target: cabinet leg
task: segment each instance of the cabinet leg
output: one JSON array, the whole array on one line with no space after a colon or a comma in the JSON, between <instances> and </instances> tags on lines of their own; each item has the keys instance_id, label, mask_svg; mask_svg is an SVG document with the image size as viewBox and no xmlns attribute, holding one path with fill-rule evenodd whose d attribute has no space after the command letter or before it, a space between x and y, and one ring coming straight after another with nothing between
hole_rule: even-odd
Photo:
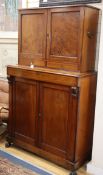
<instances>
[{"instance_id":1,"label":"cabinet leg","mask_svg":"<svg viewBox=\"0 0 103 175\"><path fill-rule=\"evenodd\" d=\"M6 148L10 147L12 144L13 143L7 142L6 141L5 146Z\"/></svg>"},{"instance_id":2,"label":"cabinet leg","mask_svg":"<svg viewBox=\"0 0 103 175\"><path fill-rule=\"evenodd\" d=\"M70 171L70 175L77 175L76 171L72 171L71 173Z\"/></svg>"},{"instance_id":3,"label":"cabinet leg","mask_svg":"<svg viewBox=\"0 0 103 175\"><path fill-rule=\"evenodd\" d=\"M13 141L11 137L8 135L6 136L6 140L5 147L7 148L13 145Z\"/></svg>"}]
</instances>

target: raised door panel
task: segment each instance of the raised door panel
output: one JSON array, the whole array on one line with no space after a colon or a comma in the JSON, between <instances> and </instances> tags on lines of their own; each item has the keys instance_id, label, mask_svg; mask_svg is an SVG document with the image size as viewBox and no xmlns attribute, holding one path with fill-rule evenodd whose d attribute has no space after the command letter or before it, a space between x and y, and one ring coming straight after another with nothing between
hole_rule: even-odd
<instances>
[{"instance_id":1,"label":"raised door panel","mask_svg":"<svg viewBox=\"0 0 103 175\"><path fill-rule=\"evenodd\" d=\"M71 91L69 87L56 85L43 83L43 84L40 85L40 115L39 113L40 126L39 130L40 132L39 141L39 145L42 149L46 151L57 155L58 156L68 159L70 154L69 151L70 151L75 148L74 147L75 132L75 128L74 124L76 120L76 108L72 110L74 110L74 113L70 108L74 107L71 105L75 102L73 101L71 101L72 97L71 95ZM77 106L77 101L76 99L75 103ZM71 142L70 146L69 143L69 142ZM74 151L73 154L74 156ZM71 141L72 139L72 143Z\"/></svg>"},{"instance_id":2,"label":"raised door panel","mask_svg":"<svg viewBox=\"0 0 103 175\"><path fill-rule=\"evenodd\" d=\"M15 131L15 138L22 141L32 145L35 145L36 141L37 129L37 120L36 122L37 116L37 94L36 96L37 89L36 81L35 83L31 83L28 81L27 81L20 80L15 82L15 95L14 99L15 103L14 113L15 121L14 119Z\"/></svg>"},{"instance_id":3,"label":"raised door panel","mask_svg":"<svg viewBox=\"0 0 103 175\"><path fill-rule=\"evenodd\" d=\"M39 66L45 66L45 58L46 40L46 29L47 15L47 11L45 10L28 10L24 11L20 11L19 16L19 64L26 65L30 65L31 61L34 65Z\"/></svg>"},{"instance_id":4,"label":"raised door panel","mask_svg":"<svg viewBox=\"0 0 103 175\"><path fill-rule=\"evenodd\" d=\"M59 68L70 70L78 70L81 56L82 42L82 35L83 19L84 13L83 8L77 7L64 7L66 8L62 8L50 9L48 15L48 46L47 61L47 65L48 67Z\"/></svg>"}]
</instances>

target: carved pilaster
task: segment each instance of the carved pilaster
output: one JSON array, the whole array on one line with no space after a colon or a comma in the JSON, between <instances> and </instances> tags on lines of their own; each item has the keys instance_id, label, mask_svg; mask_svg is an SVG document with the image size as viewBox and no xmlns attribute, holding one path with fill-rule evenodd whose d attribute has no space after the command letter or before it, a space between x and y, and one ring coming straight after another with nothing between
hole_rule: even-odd
<instances>
[{"instance_id":1,"label":"carved pilaster","mask_svg":"<svg viewBox=\"0 0 103 175\"><path fill-rule=\"evenodd\" d=\"M78 97L79 93L79 88L77 87L71 87L71 90L72 96Z\"/></svg>"},{"instance_id":2,"label":"carved pilaster","mask_svg":"<svg viewBox=\"0 0 103 175\"><path fill-rule=\"evenodd\" d=\"M8 82L10 84L11 84L15 81L15 77L11 76L7 76Z\"/></svg>"}]
</instances>

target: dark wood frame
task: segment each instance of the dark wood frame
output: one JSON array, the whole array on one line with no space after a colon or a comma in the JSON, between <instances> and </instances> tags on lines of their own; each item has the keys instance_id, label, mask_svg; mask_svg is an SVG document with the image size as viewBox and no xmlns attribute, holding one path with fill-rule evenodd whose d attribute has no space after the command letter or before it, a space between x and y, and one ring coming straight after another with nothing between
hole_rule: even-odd
<instances>
[{"instance_id":1,"label":"dark wood frame","mask_svg":"<svg viewBox=\"0 0 103 175\"><path fill-rule=\"evenodd\" d=\"M39 5L40 7L45 6L52 6L65 5L74 4L72 5L79 4L83 4L94 3L98 3L102 1L100 0L47 0L47 2L43 2L43 0L39 0Z\"/></svg>"}]
</instances>

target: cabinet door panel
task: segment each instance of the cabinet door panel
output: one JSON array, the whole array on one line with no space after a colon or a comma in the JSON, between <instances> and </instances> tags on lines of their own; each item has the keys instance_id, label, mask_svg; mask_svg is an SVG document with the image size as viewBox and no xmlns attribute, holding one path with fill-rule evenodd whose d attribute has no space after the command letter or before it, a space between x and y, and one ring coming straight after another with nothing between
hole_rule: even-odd
<instances>
[{"instance_id":1,"label":"cabinet door panel","mask_svg":"<svg viewBox=\"0 0 103 175\"><path fill-rule=\"evenodd\" d=\"M30 65L31 61L34 65L40 66L44 66L45 64L45 58L46 40L46 29L47 15L46 10L27 10L29 11L25 11L20 14L19 15L20 19L19 32L19 64L26 65Z\"/></svg>"},{"instance_id":2,"label":"cabinet door panel","mask_svg":"<svg viewBox=\"0 0 103 175\"><path fill-rule=\"evenodd\" d=\"M79 9L81 8L72 8L68 7L70 8L64 8L50 9L49 13L48 28L49 37L48 40L48 53L47 57L48 61L47 63L48 67L54 67L68 69L67 64L69 63L76 64L80 62L80 58L81 56L80 51L81 53L82 39L82 30L81 30L83 25L82 24L81 13L83 13L84 12Z\"/></svg>"},{"instance_id":3,"label":"cabinet door panel","mask_svg":"<svg viewBox=\"0 0 103 175\"><path fill-rule=\"evenodd\" d=\"M15 118L15 138L18 139L19 139L30 144L35 144L36 134L37 136L36 125L37 106L36 99L36 83L30 84L32 83L16 81L15 84L15 114L14 112Z\"/></svg>"},{"instance_id":4,"label":"cabinet door panel","mask_svg":"<svg viewBox=\"0 0 103 175\"><path fill-rule=\"evenodd\" d=\"M71 100L70 93L70 88L68 87L56 85L46 84L41 84L40 89L40 111L41 117L39 118L40 120L40 129L39 127L40 133L40 140L39 138L40 147L45 150L63 157L65 157L67 156L67 152L69 152L68 147L68 140L70 139L69 136L73 136L74 139L75 137L75 136L70 133L69 132L69 126L68 128L70 117L70 110L69 106L72 107L72 103L70 106L70 98ZM76 118L76 112L74 108L75 114L74 121ZM73 142L71 146L73 147ZM71 127L70 130L71 132Z\"/></svg>"}]
</instances>

